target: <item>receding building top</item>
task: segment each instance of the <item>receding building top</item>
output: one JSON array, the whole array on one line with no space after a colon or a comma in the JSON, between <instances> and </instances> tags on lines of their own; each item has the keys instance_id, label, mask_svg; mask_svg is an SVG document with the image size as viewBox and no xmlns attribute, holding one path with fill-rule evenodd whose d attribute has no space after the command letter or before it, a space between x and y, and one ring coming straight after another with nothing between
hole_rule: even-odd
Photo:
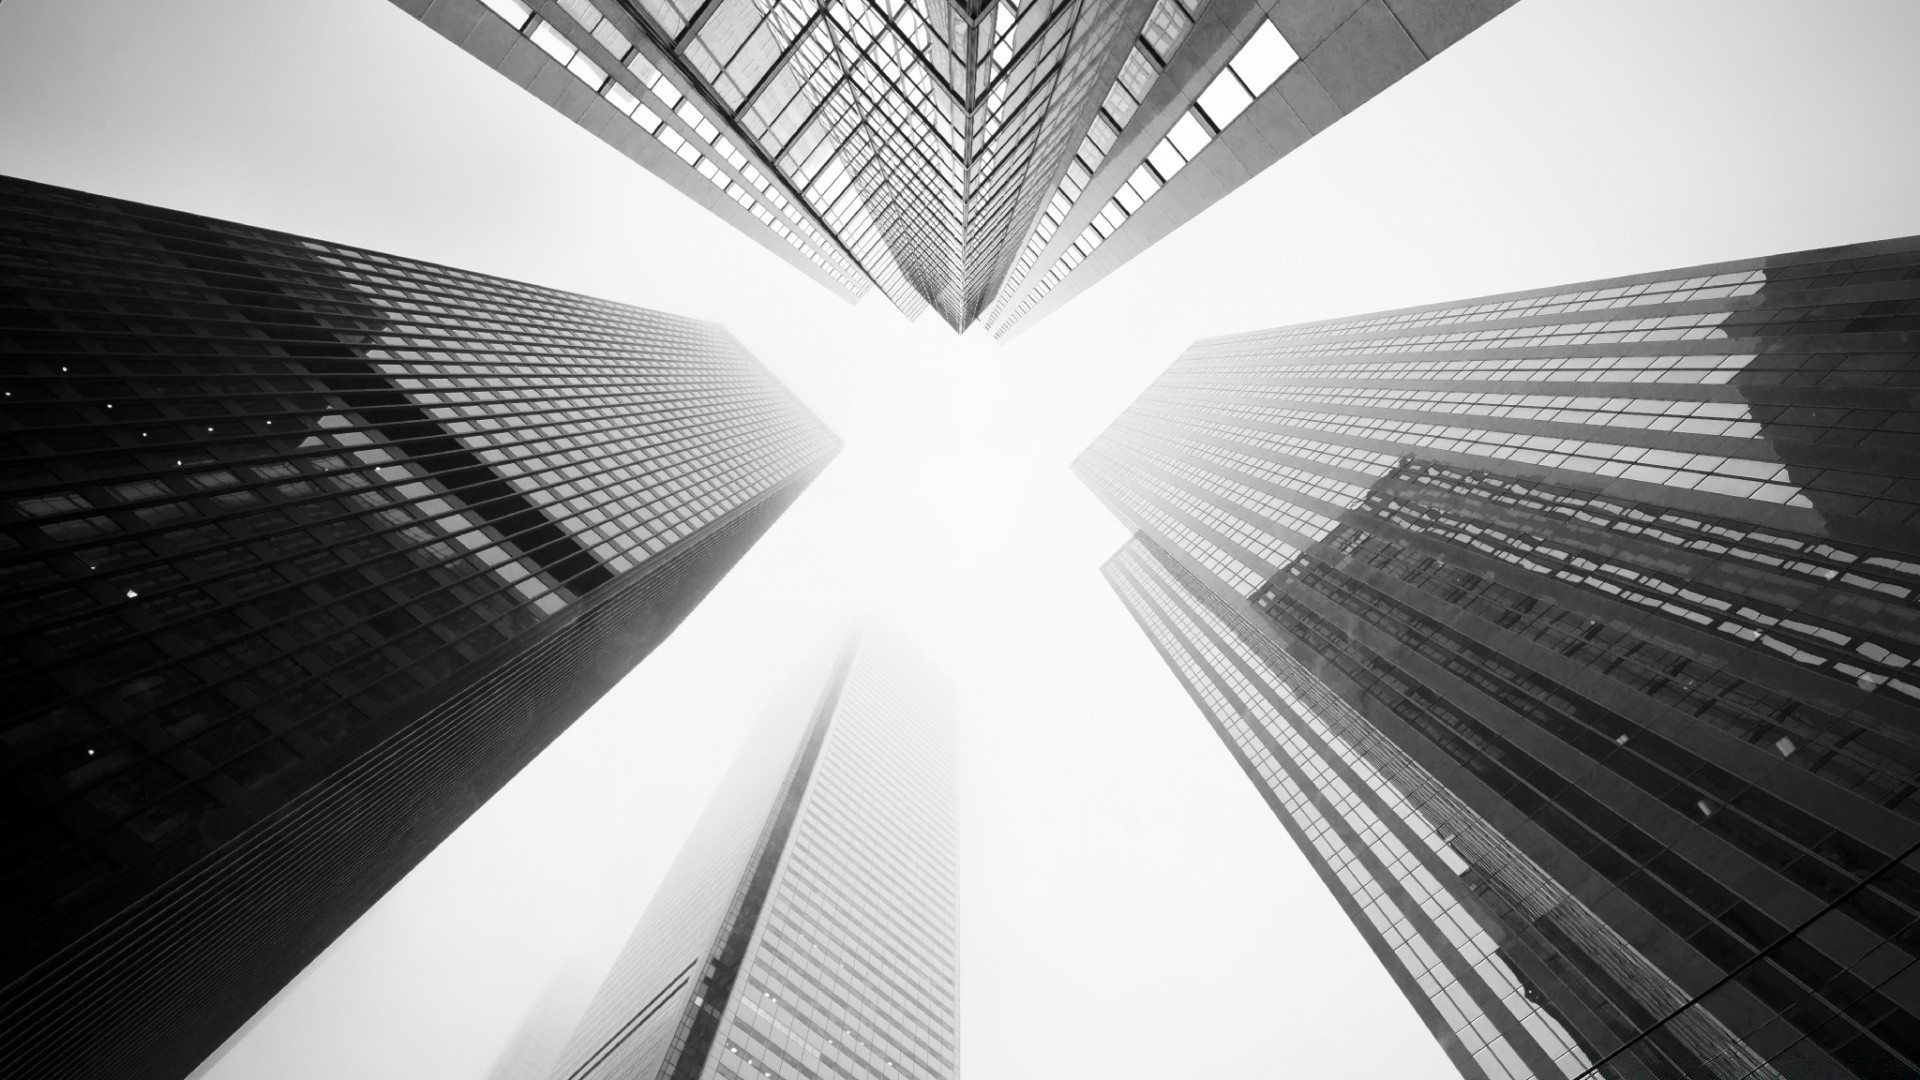
<instances>
[{"instance_id":1,"label":"receding building top","mask_svg":"<svg viewBox=\"0 0 1920 1080\"><path fill-rule=\"evenodd\" d=\"M552 1080L952 1079L958 1076L952 719L935 676L898 644L869 632L845 650L817 699L782 702L755 730L669 872L552 1074Z\"/></svg>"},{"instance_id":2,"label":"receding building top","mask_svg":"<svg viewBox=\"0 0 1920 1080\"><path fill-rule=\"evenodd\" d=\"M796 0L393 0L399 5L849 299L877 286L911 319L929 304L959 332L983 318L997 336L1051 310L1509 5L1513 0L924 0L819 4Z\"/></svg>"}]
</instances>

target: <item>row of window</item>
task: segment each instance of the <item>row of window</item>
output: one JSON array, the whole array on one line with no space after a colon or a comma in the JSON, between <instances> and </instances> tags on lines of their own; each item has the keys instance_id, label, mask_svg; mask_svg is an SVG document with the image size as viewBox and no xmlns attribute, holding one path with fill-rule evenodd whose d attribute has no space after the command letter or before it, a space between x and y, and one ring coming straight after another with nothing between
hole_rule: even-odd
<instances>
[{"instance_id":1,"label":"row of window","mask_svg":"<svg viewBox=\"0 0 1920 1080\"><path fill-rule=\"evenodd\" d=\"M1364 317L1240 335L1235 339L1255 347L1309 338L1318 340L1363 333L1378 335L1410 329L1508 320L1569 313L1742 297L1758 293L1767 281L1766 270L1758 269L1653 281L1634 285L1606 286L1427 309L1395 314Z\"/></svg>"},{"instance_id":2,"label":"row of window","mask_svg":"<svg viewBox=\"0 0 1920 1080\"><path fill-rule=\"evenodd\" d=\"M1670 850L1603 803L1568 783L1532 756L1389 661L1366 649L1340 628L1285 591L1263 594L1262 606L1287 638L1331 665L1366 694L1479 779L1722 970L1740 969L1734 981L1765 1006L1759 1015L1742 1007L1723 1018L1739 1034L1743 1015L1757 1028L1773 1017L1784 1018L1821 1049L1856 1067L1861 1076L1900 1074L1920 1060L1920 1036L1912 1017L1811 947L1778 950L1756 961L1755 951L1789 942L1783 928L1680 854Z\"/></svg>"},{"instance_id":3,"label":"row of window","mask_svg":"<svg viewBox=\"0 0 1920 1080\"><path fill-rule=\"evenodd\" d=\"M1005 316L989 315L999 322L995 333L1004 333L1132 216L1298 60L1298 56L1271 22L1264 20L1224 68L1186 110L1053 266ZM1081 172L1089 179L1127 122L1111 115L1110 108L1097 119L1066 182L1038 226L1008 282L1025 283L1028 271L1078 198ZM1110 107L1117 99L1129 119L1158 72L1137 48L1108 99Z\"/></svg>"},{"instance_id":4,"label":"row of window","mask_svg":"<svg viewBox=\"0 0 1920 1080\"><path fill-rule=\"evenodd\" d=\"M1465 360L1426 360L1411 358L1365 362L1308 360L1274 366L1237 344L1237 338L1197 342L1162 377L1168 385L1220 385L1230 380L1282 379L1304 384L1317 380L1398 380L1602 382L1724 385L1748 367L1755 354L1689 354L1657 356L1501 357Z\"/></svg>"},{"instance_id":5,"label":"row of window","mask_svg":"<svg viewBox=\"0 0 1920 1080\"><path fill-rule=\"evenodd\" d=\"M1463 1047L1491 1076L1518 1080L1536 1075L1480 1002L1481 995L1497 999L1546 1055L1560 1059L1567 1076L1575 1076L1587 1063L1574 1041L1526 993L1524 983L1510 970L1475 917L1450 894L1263 692L1283 684L1235 634L1197 602L1176 603L1170 593L1183 592L1156 561L1130 549L1115 560L1117 588L1175 665L1246 761L1257 769L1324 865L1333 872ZM1467 990L1455 965L1469 971L1481 994ZM1248 665L1265 677L1259 687L1239 669ZM1410 901L1422 916L1415 922L1400 906ZM1234 659L1222 654L1216 640L1236 649ZM1269 738L1279 745L1281 754L1269 749ZM1256 721L1266 737L1253 731Z\"/></svg>"},{"instance_id":6,"label":"row of window","mask_svg":"<svg viewBox=\"0 0 1920 1080\"><path fill-rule=\"evenodd\" d=\"M553 23L537 16L523 0L482 0L492 10L568 71L728 196L856 296L864 288L865 277L838 252L837 245L810 223L805 212L791 205L777 187L719 133L719 129L670 83L618 29L586 0L561 0L561 6L577 21L581 29L627 69L647 96L643 99L607 71ZM661 111L672 112L678 124L667 121Z\"/></svg>"},{"instance_id":7,"label":"row of window","mask_svg":"<svg viewBox=\"0 0 1920 1080\"><path fill-rule=\"evenodd\" d=\"M1235 616L1207 611L1234 624L1233 638L1254 648L1276 675L1269 687L1439 858L1448 870L1462 877L1512 935L1504 949L1530 951L1534 960L1553 970L1584 1007L1602 1017L1608 1033L1586 1032L1589 1040L1611 1047L1649 1020L1678 1011L1690 996L1422 767L1285 651L1268 647L1266 639ZM1764 1072L1760 1058L1710 1015L1695 1012L1656 1030L1626 1055L1657 1074L1706 1075L1696 1062L1715 1061L1742 1075ZM1182 596L1200 598L1205 588L1174 567L1147 541L1137 538L1124 549L1159 564Z\"/></svg>"}]
</instances>

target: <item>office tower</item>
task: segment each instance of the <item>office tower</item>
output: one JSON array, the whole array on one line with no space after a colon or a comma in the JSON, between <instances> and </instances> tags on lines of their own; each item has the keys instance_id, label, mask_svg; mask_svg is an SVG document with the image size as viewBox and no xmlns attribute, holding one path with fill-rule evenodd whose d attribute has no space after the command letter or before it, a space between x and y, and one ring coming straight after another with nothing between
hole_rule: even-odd
<instances>
[{"instance_id":1,"label":"office tower","mask_svg":"<svg viewBox=\"0 0 1920 1080\"><path fill-rule=\"evenodd\" d=\"M667 634L836 452L836 440L718 326L373 252L11 179L0 181L0 424L0 620L9 704L0 734L5 796L4 929L0 929L0 1074L12 1078L181 1076L195 1065Z\"/></svg>"},{"instance_id":2,"label":"office tower","mask_svg":"<svg viewBox=\"0 0 1920 1080\"><path fill-rule=\"evenodd\" d=\"M1075 464L1080 476L1137 534L1106 569L1112 583L1465 1075L1890 1077L1920 1070L1920 796L1920 618L1920 237L1644 275L1206 340L1193 345Z\"/></svg>"},{"instance_id":3,"label":"office tower","mask_svg":"<svg viewBox=\"0 0 1920 1080\"><path fill-rule=\"evenodd\" d=\"M620 955L551 1077L555 1080L819 1080L836 1077L947 1080L957 1076L952 719L933 675L897 644L868 633L845 648L817 700L789 699L762 721L733 765Z\"/></svg>"},{"instance_id":4,"label":"office tower","mask_svg":"<svg viewBox=\"0 0 1920 1080\"><path fill-rule=\"evenodd\" d=\"M1511 4L1511 0L917 0L911 2L766 0L393 0L402 8L749 235L852 300L875 286L911 319L929 305L958 332L982 319L997 336L1038 319Z\"/></svg>"}]
</instances>

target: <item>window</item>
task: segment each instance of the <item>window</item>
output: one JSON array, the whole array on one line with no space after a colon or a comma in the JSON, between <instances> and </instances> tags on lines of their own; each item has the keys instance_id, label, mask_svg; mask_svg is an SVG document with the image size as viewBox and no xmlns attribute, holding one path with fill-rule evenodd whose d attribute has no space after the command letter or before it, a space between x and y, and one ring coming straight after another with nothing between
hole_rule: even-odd
<instances>
[{"instance_id":1,"label":"window","mask_svg":"<svg viewBox=\"0 0 1920 1080\"><path fill-rule=\"evenodd\" d=\"M1251 95L1230 69L1221 72L1200 96L1197 105L1216 129L1223 129L1246 108L1251 101Z\"/></svg>"},{"instance_id":2,"label":"window","mask_svg":"<svg viewBox=\"0 0 1920 1080\"><path fill-rule=\"evenodd\" d=\"M1256 96L1264 91L1298 60L1298 56L1271 22L1264 21L1230 64L1230 68L1243 82L1250 93Z\"/></svg>"},{"instance_id":3,"label":"window","mask_svg":"<svg viewBox=\"0 0 1920 1080\"><path fill-rule=\"evenodd\" d=\"M521 0L481 0L484 4L516 29L523 28L532 14L531 8Z\"/></svg>"},{"instance_id":4,"label":"window","mask_svg":"<svg viewBox=\"0 0 1920 1080\"><path fill-rule=\"evenodd\" d=\"M577 51L568 39L550 24L543 22L534 28L530 35L532 41L555 60L565 65Z\"/></svg>"},{"instance_id":5,"label":"window","mask_svg":"<svg viewBox=\"0 0 1920 1080\"><path fill-rule=\"evenodd\" d=\"M1179 152L1184 160L1190 160L1212 140L1210 136L1192 114L1188 113L1182 116L1169 133L1168 140Z\"/></svg>"}]
</instances>

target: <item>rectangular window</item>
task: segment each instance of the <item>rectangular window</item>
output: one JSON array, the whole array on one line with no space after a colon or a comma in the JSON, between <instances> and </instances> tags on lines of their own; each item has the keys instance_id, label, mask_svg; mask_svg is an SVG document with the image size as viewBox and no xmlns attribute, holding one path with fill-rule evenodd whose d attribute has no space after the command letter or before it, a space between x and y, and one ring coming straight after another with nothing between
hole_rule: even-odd
<instances>
[{"instance_id":1,"label":"rectangular window","mask_svg":"<svg viewBox=\"0 0 1920 1080\"><path fill-rule=\"evenodd\" d=\"M564 65L573 58L576 50L569 40L550 23L543 22L536 26L530 35L532 41L556 61Z\"/></svg>"},{"instance_id":2,"label":"rectangular window","mask_svg":"<svg viewBox=\"0 0 1920 1080\"><path fill-rule=\"evenodd\" d=\"M1270 21L1262 21L1260 26L1231 62L1230 67L1252 94L1257 95L1263 92L1299 59L1297 54Z\"/></svg>"},{"instance_id":3,"label":"rectangular window","mask_svg":"<svg viewBox=\"0 0 1920 1080\"><path fill-rule=\"evenodd\" d=\"M517 30L523 28L532 14L531 8L521 0L481 0L487 7Z\"/></svg>"}]
</instances>

